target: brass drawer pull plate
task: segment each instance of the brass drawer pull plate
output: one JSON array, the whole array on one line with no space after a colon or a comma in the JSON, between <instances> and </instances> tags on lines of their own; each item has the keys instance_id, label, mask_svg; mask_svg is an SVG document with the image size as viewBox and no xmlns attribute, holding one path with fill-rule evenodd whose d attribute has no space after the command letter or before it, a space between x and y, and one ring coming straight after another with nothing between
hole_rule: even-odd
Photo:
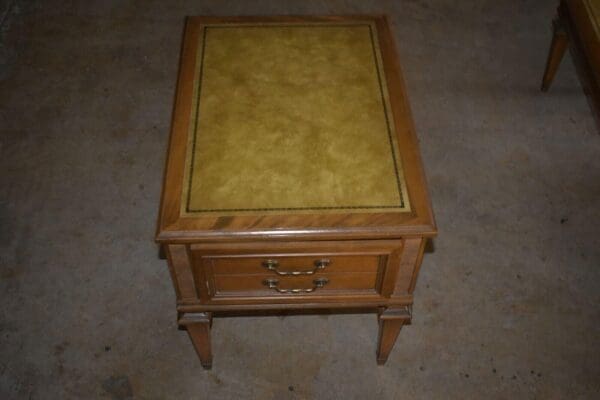
<instances>
[{"instance_id":1,"label":"brass drawer pull plate","mask_svg":"<svg viewBox=\"0 0 600 400\"><path fill-rule=\"evenodd\" d=\"M319 259L314 262L315 267L311 270L305 271L278 271L279 263L277 260L270 259L263 261L262 266L271 271L272 271L281 276L291 276L308 275L312 275L316 273L316 272L325 268L331 264L331 261L328 259Z\"/></svg>"},{"instance_id":2,"label":"brass drawer pull plate","mask_svg":"<svg viewBox=\"0 0 600 400\"><path fill-rule=\"evenodd\" d=\"M314 287L310 288L282 289L278 287L279 281L276 279L267 279L263 281L263 284L267 286L271 289L273 289L280 293L285 294L293 294L310 293L315 291L316 289L324 287L329 281L327 278L319 278L312 281L313 282Z\"/></svg>"}]
</instances>

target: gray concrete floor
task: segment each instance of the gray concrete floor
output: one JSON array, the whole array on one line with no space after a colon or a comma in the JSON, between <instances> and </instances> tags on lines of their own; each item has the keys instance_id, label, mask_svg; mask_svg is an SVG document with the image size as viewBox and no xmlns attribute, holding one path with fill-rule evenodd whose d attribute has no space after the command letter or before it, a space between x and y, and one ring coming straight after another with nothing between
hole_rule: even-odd
<instances>
[{"instance_id":1,"label":"gray concrete floor","mask_svg":"<svg viewBox=\"0 0 600 400\"><path fill-rule=\"evenodd\" d=\"M406 1L32 1L3 1L0 58L0 399L227 399L509 399L600 399L600 140L569 56L564 61L550 94L537 91L549 42L555 1L456 1L452 0ZM413 325L403 330L386 366L375 366L376 319L374 315L312 316L216 319L213 325L214 369L203 371L184 332L176 330L173 292L165 261L159 260L153 240L172 105L184 15L323 14L387 13L393 23L440 230L435 253L426 256L416 291Z\"/></svg>"}]
</instances>

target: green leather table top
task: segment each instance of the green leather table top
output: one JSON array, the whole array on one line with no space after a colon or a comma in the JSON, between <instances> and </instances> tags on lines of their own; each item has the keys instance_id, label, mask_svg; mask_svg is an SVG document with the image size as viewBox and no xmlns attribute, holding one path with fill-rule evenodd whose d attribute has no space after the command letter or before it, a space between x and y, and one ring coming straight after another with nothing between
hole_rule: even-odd
<instances>
[{"instance_id":1,"label":"green leather table top","mask_svg":"<svg viewBox=\"0 0 600 400\"><path fill-rule=\"evenodd\" d=\"M194 87L193 112L189 132L181 209L182 216L287 213L409 212L410 206L395 131L375 28L368 21L346 22L208 24L202 29Z\"/></svg>"}]
</instances>

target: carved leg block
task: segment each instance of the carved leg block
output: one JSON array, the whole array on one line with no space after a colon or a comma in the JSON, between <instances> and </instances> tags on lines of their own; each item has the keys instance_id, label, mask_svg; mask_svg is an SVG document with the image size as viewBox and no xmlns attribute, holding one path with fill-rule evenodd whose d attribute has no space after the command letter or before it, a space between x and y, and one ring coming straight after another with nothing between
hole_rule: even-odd
<instances>
[{"instance_id":1,"label":"carved leg block","mask_svg":"<svg viewBox=\"0 0 600 400\"><path fill-rule=\"evenodd\" d=\"M567 32L562 21L557 17L553 22L553 35L545 70L542 81L541 90L545 92L548 90L557 71L560 63L568 46L568 37Z\"/></svg>"},{"instance_id":2,"label":"carved leg block","mask_svg":"<svg viewBox=\"0 0 600 400\"><path fill-rule=\"evenodd\" d=\"M210 369L212 365L212 357L210 335L210 330L212 322L212 313L186 313L180 318L178 322L180 326L184 326L187 331L202 365L206 369Z\"/></svg>"},{"instance_id":3,"label":"carved leg block","mask_svg":"<svg viewBox=\"0 0 600 400\"><path fill-rule=\"evenodd\" d=\"M377 355L377 363L381 365L385 364L392 349L396 341L398 335L403 325L410 324L411 319L411 315L408 307L404 307L400 308L389 308L380 313L378 317L379 323L379 333Z\"/></svg>"}]
</instances>

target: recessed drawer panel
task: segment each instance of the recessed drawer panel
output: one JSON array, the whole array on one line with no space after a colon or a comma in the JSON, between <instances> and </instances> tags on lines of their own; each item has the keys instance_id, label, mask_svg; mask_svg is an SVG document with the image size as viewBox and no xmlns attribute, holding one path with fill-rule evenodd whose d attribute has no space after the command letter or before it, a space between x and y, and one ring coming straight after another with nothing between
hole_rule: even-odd
<instances>
[{"instance_id":1,"label":"recessed drawer panel","mask_svg":"<svg viewBox=\"0 0 600 400\"><path fill-rule=\"evenodd\" d=\"M346 296L354 294L360 295L389 296L394 286L399 256L402 246L400 240L378 240L374 241L271 242L225 244L194 244L190 246L194 278L202 300L208 302L229 297L238 299L242 297L291 296L300 300L305 296L312 298L320 296Z\"/></svg>"},{"instance_id":2,"label":"recessed drawer panel","mask_svg":"<svg viewBox=\"0 0 600 400\"><path fill-rule=\"evenodd\" d=\"M235 292L260 292L265 295L273 295L282 294L286 295L293 294L305 295L312 294L332 294L337 291L375 290L377 277L377 273L348 273L344 274L318 274L311 276L299 276L275 277L272 275L261 274L257 275L214 275L214 282L215 290L217 295L224 294L232 294Z\"/></svg>"},{"instance_id":3,"label":"recessed drawer panel","mask_svg":"<svg viewBox=\"0 0 600 400\"><path fill-rule=\"evenodd\" d=\"M368 272L375 273L380 265L380 255L363 255L341 256L326 254L296 255L292 254L277 255L247 256L220 256L212 258L212 270L215 275L244 274L259 274L267 272L282 276L293 275L311 275L319 272L326 273L349 272Z\"/></svg>"}]
</instances>

